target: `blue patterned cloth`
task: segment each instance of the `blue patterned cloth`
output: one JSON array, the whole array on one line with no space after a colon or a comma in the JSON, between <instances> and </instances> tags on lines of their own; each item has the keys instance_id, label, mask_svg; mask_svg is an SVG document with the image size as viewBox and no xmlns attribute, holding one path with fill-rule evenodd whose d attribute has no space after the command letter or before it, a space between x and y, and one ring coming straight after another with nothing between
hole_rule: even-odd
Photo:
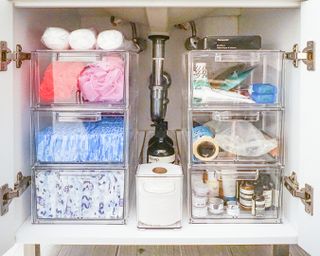
<instances>
[{"instance_id":1,"label":"blue patterned cloth","mask_svg":"<svg viewBox=\"0 0 320 256\"><path fill-rule=\"evenodd\" d=\"M118 219L122 219L124 215L124 171L96 171L86 172L80 171L66 172L58 170L49 170L47 171L40 171L36 172L35 177L36 203L36 211L37 219L55 219L59 220L66 219L70 220L75 219L107 220Z\"/></svg>"},{"instance_id":2,"label":"blue patterned cloth","mask_svg":"<svg viewBox=\"0 0 320 256\"><path fill-rule=\"evenodd\" d=\"M56 123L52 126L46 127L37 134L36 139L36 154L37 160L41 163L73 163L96 162L118 163L122 163L124 159L124 121L123 117L106 117L98 122L92 122L76 123L60 122Z\"/></svg>"}]
</instances>

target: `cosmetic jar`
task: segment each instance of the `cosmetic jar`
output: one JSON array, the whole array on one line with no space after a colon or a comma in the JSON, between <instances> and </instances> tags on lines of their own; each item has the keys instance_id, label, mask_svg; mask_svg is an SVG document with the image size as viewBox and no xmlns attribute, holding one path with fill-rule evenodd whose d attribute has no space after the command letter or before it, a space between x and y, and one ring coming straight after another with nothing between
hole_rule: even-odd
<instances>
[{"instance_id":1,"label":"cosmetic jar","mask_svg":"<svg viewBox=\"0 0 320 256\"><path fill-rule=\"evenodd\" d=\"M228 201L227 204L227 214L235 218L239 216L240 212L240 210L239 205L237 201Z\"/></svg>"},{"instance_id":2,"label":"cosmetic jar","mask_svg":"<svg viewBox=\"0 0 320 256\"><path fill-rule=\"evenodd\" d=\"M261 194L254 194L252 200L252 215L258 217L263 217L265 213L265 197Z\"/></svg>"},{"instance_id":3,"label":"cosmetic jar","mask_svg":"<svg viewBox=\"0 0 320 256\"><path fill-rule=\"evenodd\" d=\"M253 182L247 181L242 181L240 185L240 187L239 192L240 190L239 197L240 206L244 209L247 210L251 210L252 204L252 199L254 192L254 188Z\"/></svg>"},{"instance_id":4,"label":"cosmetic jar","mask_svg":"<svg viewBox=\"0 0 320 256\"><path fill-rule=\"evenodd\" d=\"M223 213L224 209L224 201L222 199L214 197L210 197L212 198L209 198L208 209L211 214L213 214L218 215Z\"/></svg>"},{"instance_id":5,"label":"cosmetic jar","mask_svg":"<svg viewBox=\"0 0 320 256\"><path fill-rule=\"evenodd\" d=\"M207 206L208 198L207 196L199 196L194 193L192 195L192 205L195 207L205 207Z\"/></svg>"}]
</instances>

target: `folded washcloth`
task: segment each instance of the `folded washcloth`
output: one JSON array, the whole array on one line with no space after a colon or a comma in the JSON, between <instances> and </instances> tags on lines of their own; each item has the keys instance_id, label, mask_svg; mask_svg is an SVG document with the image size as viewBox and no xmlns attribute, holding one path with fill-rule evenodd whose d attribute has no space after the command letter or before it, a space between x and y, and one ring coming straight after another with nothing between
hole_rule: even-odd
<instances>
[{"instance_id":1,"label":"folded washcloth","mask_svg":"<svg viewBox=\"0 0 320 256\"><path fill-rule=\"evenodd\" d=\"M48 27L44 32L41 39L42 43L49 49L54 50L65 50L69 48L69 39L70 33L66 30L62 28L54 27Z\"/></svg>"},{"instance_id":2,"label":"folded washcloth","mask_svg":"<svg viewBox=\"0 0 320 256\"><path fill-rule=\"evenodd\" d=\"M122 163L124 158L124 121L123 117L105 117L100 122L69 123L59 122L40 131L36 137L36 152L38 161L44 163L53 163L57 162L62 163L82 163L87 162L91 163L95 162Z\"/></svg>"},{"instance_id":3,"label":"folded washcloth","mask_svg":"<svg viewBox=\"0 0 320 256\"><path fill-rule=\"evenodd\" d=\"M78 79L79 88L82 94L83 99L90 102L118 102L123 99L124 83L124 62L121 57L116 55L108 56L102 61L89 64L85 68L81 73Z\"/></svg>"},{"instance_id":4,"label":"folded washcloth","mask_svg":"<svg viewBox=\"0 0 320 256\"><path fill-rule=\"evenodd\" d=\"M132 41L126 40L124 36L120 31L114 30L105 30L98 35L97 42L97 46L102 49L105 50L120 50L137 51L137 49L133 43Z\"/></svg>"},{"instance_id":5,"label":"folded washcloth","mask_svg":"<svg viewBox=\"0 0 320 256\"><path fill-rule=\"evenodd\" d=\"M69 40L70 47L74 50L90 50L95 49L96 43L96 31L93 29L79 29L70 33Z\"/></svg>"}]
</instances>

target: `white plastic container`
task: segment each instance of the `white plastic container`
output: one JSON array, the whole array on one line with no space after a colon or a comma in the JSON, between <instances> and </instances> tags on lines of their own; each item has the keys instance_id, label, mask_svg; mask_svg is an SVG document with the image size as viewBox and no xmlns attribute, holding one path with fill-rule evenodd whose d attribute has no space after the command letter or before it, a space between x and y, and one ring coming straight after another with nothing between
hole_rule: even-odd
<instances>
[{"instance_id":1,"label":"white plastic container","mask_svg":"<svg viewBox=\"0 0 320 256\"><path fill-rule=\"evenodd\" d=\"M183 174L181 166L172 164L162 163L153 163L151 164L142 164L138 166L136 177L136 188L137 210L138 228L181 228L182 212L183 188Z\"/></svg>"}]
</instances>

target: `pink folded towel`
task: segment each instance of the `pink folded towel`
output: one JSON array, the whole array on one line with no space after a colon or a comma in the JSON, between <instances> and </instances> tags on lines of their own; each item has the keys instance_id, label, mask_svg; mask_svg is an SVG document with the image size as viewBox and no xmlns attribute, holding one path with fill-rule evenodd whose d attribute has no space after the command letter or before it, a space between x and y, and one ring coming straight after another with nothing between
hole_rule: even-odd
<instances>
[{"instance_id":1,"label":"pink folded towel","mask_svg":"<svg viewBox=\"0 0 320 256\"><path fill-rule=\"evenodd\" d=\"M121 57L117 56L107 56L103 61L94 63L88 64L81 73L78 79L78 86L81 91L83 99L90 102L118 102L123 99L124 81L124 62Z\"/></svg>"},{"instance_id":2,"label":"pink folded towel","mask_svg":"<svg viewBox=\"0 0 320 256\"><path fill-rule=\"evenodd\" d=\"M76 97L78 77L84 67L84 63L78 62L67 62L53 61L47 68L44 73L43 78L41 82L40 89L40 102L45 103L65 102L67 103L76 101Z\"/></svg>"}]
</instances>

